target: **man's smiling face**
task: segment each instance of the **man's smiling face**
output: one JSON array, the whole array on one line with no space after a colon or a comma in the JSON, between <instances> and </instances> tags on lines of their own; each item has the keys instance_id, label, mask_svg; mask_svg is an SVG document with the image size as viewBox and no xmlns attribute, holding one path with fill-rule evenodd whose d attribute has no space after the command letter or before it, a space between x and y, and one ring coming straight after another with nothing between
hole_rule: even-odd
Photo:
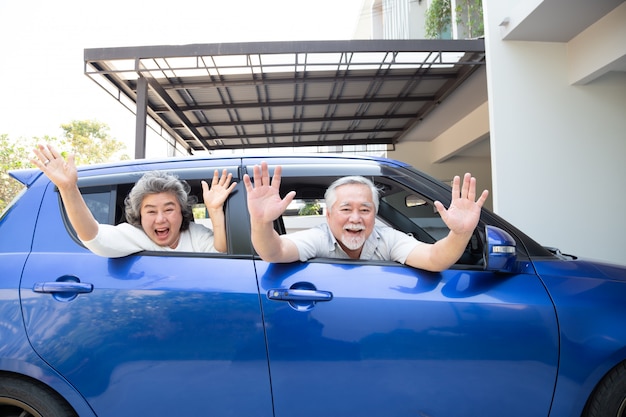
<instances>
[{"instance_id":1,"label":"man's smiling face","mask_svg":"<svg viewBox=\"0 0 626 417\"><path fill-rule=\"evenodd\" d=\"M331 231L344 251L352 258L359 258L363 245L373 230L376 217L376 212L372 194L370 188L363 184L346 184L336 188L336 200L332 207L327 212L327 220Z\"/></svg>"}]
</instances>

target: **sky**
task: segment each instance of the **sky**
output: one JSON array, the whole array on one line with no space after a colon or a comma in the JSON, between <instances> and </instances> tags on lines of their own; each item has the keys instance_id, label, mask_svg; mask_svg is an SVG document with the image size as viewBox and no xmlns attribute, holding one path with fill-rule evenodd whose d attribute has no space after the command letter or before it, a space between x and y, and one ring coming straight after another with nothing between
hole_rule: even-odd
<instances>
[{"instance_id":1,"label":"sky","mask_svg":"<svg viewBox=\"0 0 626 417\"><path fill-rule=\"evenodd\" d=\"M134 115L85 75L83 53L86 48L207 43L298 40L343 40L352 38L364 0L317 0L313 2L301 0L149 0L109 0L102 2L83 0L21 0L0 0L0 75L2 82L0 93L0 134L8 134L11 139L50 136L62 137L61 124L77 120L96 120L108 124L112 138L126 142L131 156L135 129Z\"/></svg>"}]
</instances>

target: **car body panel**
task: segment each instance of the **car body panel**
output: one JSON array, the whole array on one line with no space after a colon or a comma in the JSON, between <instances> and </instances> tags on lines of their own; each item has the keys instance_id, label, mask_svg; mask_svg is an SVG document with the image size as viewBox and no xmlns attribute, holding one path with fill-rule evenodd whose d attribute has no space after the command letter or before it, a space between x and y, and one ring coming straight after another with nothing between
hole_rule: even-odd
<instances>
[{"instance_id":1,"label":"car body panel","mask_svg":"<svg viewBox=\"0 0 626 417\"><path fill-rule=\"evenodd\" d=\"M33 186L5 212L0 222L0 342L0 376L21 375L42 382L63 396L82 417L95 417L93 411L81 395L60 375L38 356L33 350L25 330L19 294L19 287L23 269L29 257L37 218L41 203L42 196L49 183L41 181L37 186ZM24 178L31 179L36 176L32 172Z\"/></svg>"},{"instance_id":2,"label":"car body panel","mask_svg":"<svg viewBox=\"0 0 626 417\"><path fill-rule=\"evenodd\" d=\"M536 261L535 266L555 303L561 334L560 370L553 409L554 415L578 416L588 397L601 378L612 368L626 357L626 327L624 319L626 315L626 272L622 266L582 260L570 261Z\"/></svg>"},{"instance_id":3,"label":"car body panel","mask_svg":"<svg viewBox=\"0 0 626 417\"><path fill-rule=\"evenodd\" d=\"M100 417L143 414L158 415L168 408L173 414L198 415L209 409L218 414L271 416L271 398L262 322L257 289L251 260L144 256L133 256L117 259L91 258L96 255L57 252L52 262L47 254L45 265L41 256L33 255L26 267L21 291L24 317L29 338L35 351L82 393ZM54 280L68 274L94 285L93 293L80 294L73 300L56 299L55 295L34 293L32 289L36 282ZM93 271L107 271L103 276Z\"/></svg>"},{"instance_id":4,"label":"car body panel","mask_svg":"<svg viewBox=\"0 0 626 417\"><path fill-rule=\"evenodd\" d=\"M24 321L32 346L41 357L67 379L89 402L100 417L140 414L158 415L169 408L175 414L199 415L210 409L219 414L271 416L271 398L261 311L252 260L215 255L159 256L140 255L109 259L94 255L77 243L66 230L60 217L56 193L50 192L43 201L42 212L46 213L35 235L34 249L24 269L21 290ZM38 283L59 281L72 276L80 282L93 285L93 291L68 300L63 294L34 293L33 289ZM239 401L244 395L248 401Z\"/></svg>"},{"instance_id":5,"label":"car body panel","mask_svg":"<svg viewBox=\"0 0 626 417\"><path fill-rule=\"evenodd\" d=\"M544 416L548 414L558 366L558 332L553 306L541 282L535 275L499 275L488 272L470 273L452 270L441 273L430 273L403 266L313 262L290 264L272 264L256 261L265 317L276 417L299 416L389 415L398 416L427 415L450 415L450 403L464 404L454 415L460 416ZM305 283L333 294L332 301L318 302L309 310L302 310L286 301L276 301L262 295L277 289L297 288Z\"/></svg>"}]
</instances>

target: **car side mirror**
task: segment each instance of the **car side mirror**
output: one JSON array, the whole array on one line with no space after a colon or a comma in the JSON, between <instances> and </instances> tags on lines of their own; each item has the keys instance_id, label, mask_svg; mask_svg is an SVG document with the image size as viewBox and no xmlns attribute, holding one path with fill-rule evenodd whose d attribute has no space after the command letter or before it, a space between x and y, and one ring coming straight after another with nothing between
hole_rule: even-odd
<instances>
[{"instance_id":1,"label":"car side mirror","mask_svg":"<svg viewBox=\"0 0 626 417\"><path fill-rule=\"evenodd\" d=\"M497 227L487 225L485 229L486 242L485 246L485 252L486 270L498 272L513 272L513 265L516 260L516 243L514 238L507 232Z\"/></svg>"},{"instance_id":2,"label":"car side mirror","mask_svg":"<svg viewBox=\"0 0 626 417\"><path fill-rule=\"evenodd\" d=\"M408 208L419 206L422 206L428 204L424 199L417 195L411 194L412 195L407 195L405 198L405 206Z\"/></svg>"}]
</instances>

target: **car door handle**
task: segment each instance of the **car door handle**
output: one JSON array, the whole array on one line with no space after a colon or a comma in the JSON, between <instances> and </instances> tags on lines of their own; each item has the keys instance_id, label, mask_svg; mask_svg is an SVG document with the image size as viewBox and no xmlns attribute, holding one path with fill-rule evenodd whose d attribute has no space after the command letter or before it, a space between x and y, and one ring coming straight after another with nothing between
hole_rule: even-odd
<instances>
[{"instance_id":1,"label":"car door handle","mask_svg":"<svg viewBox=\"0 0 626 417\"><path fill-rule=\"evenodd\" d=\"M283 301L328 301L332 300L333 296L332 292L306 289L288 289L280 288L278 289L271 289L267 291L267 297L272 300Z\"/></svg>"},{"instance_id":2,"label":"car door handle","mask_svg":"<svg viewBox=\"0 0 626 417\"><path fill-rule=\"evenodd\" d=\"M37 293L48 293L52 294L61 293L89 293L93 291L93 284L69 281L55 281L53 282L43 282L35 283L33 287L33 291Z\"/></svg>"}]
</instances>

